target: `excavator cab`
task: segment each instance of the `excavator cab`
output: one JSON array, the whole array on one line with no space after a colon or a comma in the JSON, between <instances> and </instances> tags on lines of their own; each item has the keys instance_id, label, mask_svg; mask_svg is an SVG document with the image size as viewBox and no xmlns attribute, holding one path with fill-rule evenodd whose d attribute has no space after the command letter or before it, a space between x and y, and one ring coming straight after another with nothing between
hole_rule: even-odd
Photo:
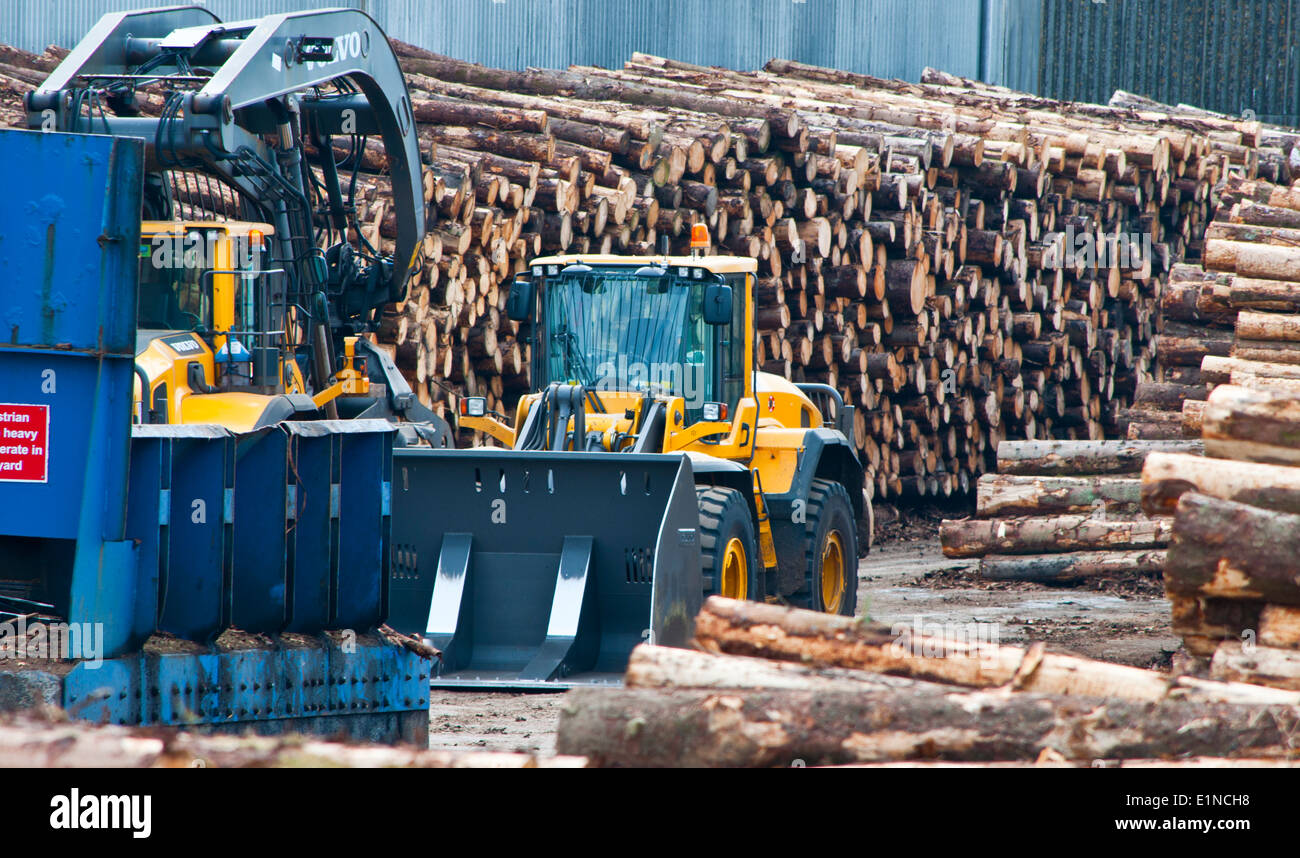
<instances>
[{"instance_id":1,"label":"excavator cab","mask_svg":"<svg viewBox=\"0 0 1300 858\"><path fill-rule=\"evenodd\" d=\"M141 227L137 313L137 380L134 393L137 422L187 423L210 422L251 430L292 413L306 415L321 407L310 393L303 373L308 355L300 346L308 339L287 302L283 270L269 267L270 242L275 230L269 224L232 221L143 221ZM344 367L342 372L355 374L354 390L366 392L364 360Z\"/></svg>"}]
</instances>

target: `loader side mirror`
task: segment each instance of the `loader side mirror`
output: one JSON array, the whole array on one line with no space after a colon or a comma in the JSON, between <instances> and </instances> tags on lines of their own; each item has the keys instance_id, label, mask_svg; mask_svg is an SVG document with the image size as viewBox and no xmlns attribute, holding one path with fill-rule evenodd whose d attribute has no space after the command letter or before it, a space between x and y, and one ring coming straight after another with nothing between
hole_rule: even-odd
<instances>
[{"instance_id":1,"label":"loader side mirror","mask_svg":"<svg viewBox=\"0 0 1300 858\"><path fill-rule=\"evenodd\" d=\"M519 278L512 282L506 308L508 318L515 321L525 321L529 319L533 310L535 291L533 281Z\"/></svg>"},{"instance_id":2,"label":"loader side mirror","mask_svg":"<svg viewBox=\"0 0 1300 858\"><path fill-rule=\"evenodd\" d=\"M733 311L733 293L731 287L724 283L709 284L705 289L703 313L705 323L716 326L731 324Z\"/></svg>"}]
</instances>

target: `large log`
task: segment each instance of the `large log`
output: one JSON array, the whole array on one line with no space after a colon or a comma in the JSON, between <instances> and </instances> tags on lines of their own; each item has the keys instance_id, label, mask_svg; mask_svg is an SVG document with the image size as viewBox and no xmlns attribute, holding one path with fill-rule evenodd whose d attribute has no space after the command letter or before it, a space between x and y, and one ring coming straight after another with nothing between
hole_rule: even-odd
<instances>
[{"instance_id":1,"label":"large log","mask_svg":"<svg viewBox=\"0 0 1300 858\"><path fill-rule=\"evenodd\" d=\"M1129 551L1090 551L1071 553L1044 554L1019 557L987 556L981 560L978 576L986 580L1031 582L1049 584L1067 584L1089 579L1159 575L1164 565L1167 552L1162 550L1133 550Z\"/></svg>"},{"instance_id":2,"label":"large log","mask_svg":"<svg viewBox=\"0 0 1300 858\"><path fill-rule=\"evenodd\" d=\"M1300 691L1300 651L1265 646L1246 644L1240 641L1224 641L1216 650L1211 663L1210 677L1219 680L1252 683L1292 691Z\"/></svg>"},{"instance_id":3,"label":"large log","mask_svg":"<svg viewBox=\"0 0 1300 858\"><path fill-rule=\"evenodd\" d=\"M1229 306L1238 309L1264 310L1286 312L1294 312L1300 310L1300 283L1292 281L1255 278L1233 275L1226 288L1226 299Z\"/></svg>"},{"instance_id":4,"label":"large log","mask_svg":"<svg viewBox=\"0 0 1300 858\"><path fill-rule=\"evenodd\" d=\"M1222 598L1255 599L1277 604L1300 605L1300 519L1300 515L1279 512L1187 491L1179 498L1174 523L1175 539L1168 552L1164 574L1166 589L1183 595Z\"/></svg>"},{"instance_id":5,"label":"large log","mask_svg":"<svg viewBox=\"0 0 1300 858\"><path fill-rule=\"evenodd\" d=\"M1300 513L1300 468L1194 456L1176 453L1152 453L1144 465L1141 480L1142 508L1149 516L1168 515L1173 513L1181 495L1190 490L1215 497L1284 512Z\"/></svg>"},{"instance_id":6,"label":"large log","mask_svg":"<svg viewBox=\"0 0 1300 858\"><path fill-rule=\"evenodd\" d=\"M1166 697L1172 680L1155 672L1076 657L1001 645L979 637L981 629L971 629L965 640L937 636L904 624L888 627L822 613L710 596L696 619L696 642L707 651L775 659L820 667L835 667L876 672L974 687L993 687L1013 683L1024 690L1055 694L1087 695L1153 701Z\"/></svg>"},{"instance_id":7,"label":"large log","mask_svg":"<svg viewBox=\"0 0 1300 858\"><path fill-rule=\"evenodd\" d=\"M735 691L582 688L569 692L558 726L556 745L559 753L586 757L593 765L628 767L781 767L920 759L965 761L1028 760L1050 754L1070 761L1205 755L1285 758L1293 754L1291 732L1300 727L1300 712L1286 706L1260 707L1173 701L1155 703L1058 697L1036 694L941 693L894 690L868 692L779 690Z\"/></svg>"},{"instance_id":8,"label":"large log","mask_svg":"<svg viewBox=\"0 0 1300 858\"><path fill-rule=\"evenodd\" d=\"M1300 380L1300 367L1292 364L1263 362L1231 357L1206 356L1202 362L1201 371L1203 380L1208 384L1217 385L1231 382L1234 374L1241 373L1262 377Z\"/></svg>"},{"instance_id":9,"label":"large log","mask_svg":"<svg viewBox=\"0 0 1300 858\"><path fill-rule=\"evenodd\" d=\"M545 133L548 129L548 117L544 111L511 108L450 99L417 99L412 99L412 111L417 122L442 125L461 126L485 126L503 131L515 131Z\"/></svg>"},{"instance_id":10,"label":"large log","mask_svg":"<svg viewBox=\"0 0 1300 858\"><path fill-rule=\"evenodd\" d=\"M755 688L816 691L836 690L861 692L890 689L941 690L943 685L908 678L856 670L821 668L754 657L726 656L691 650L642 644L633 649L624 678L624 685L630 688L688 688L722 690Z\"/></svg>"},{"instance_id":11,"label":"large log","mask_svg":"<svg viewBox=\"0 0 1300 858\"><path fill-rule=\"evenodd\" d=\"M1087 512L1101 507L1118 512L1136 510L1140 499L1140 481L1135 478L1102 476L1096 477L1040 477L987 474L979 478L977 489L977 516L984 517L1016 512L1042 514Z\"/></svg>"},{"instance_id":12,"label":"large log","mask_svg":"<svg viewBox=\"0 0 1300 858\"><path fill-rule=\"evenodd\" d=\"M1171 452L1200 453L1203 448L1200 441L1130 441L1004 441L998 447L997 472L1008 475L1069 476L1139 473L1148 454L1152 452Z\"/></svg>"},{"instance_id":13,"label":"large log","mask_svg":"<svg viewBox=\"0 0 1300 858\"><path fill-rule=\"evenodd\" d=\"M1029 518L945 520L940 525L940 539L944 556L959 558L982 556L986 554L1045 554L1069 552L1159 548L1166 546L1170 539L1172 522L1170 518L1123 520L1100 519L1083 515L1065 515L1051 517Z\"/></svg>"},{"instance_id":14,"label":"large log","mask_svg":"<svg viewBox=\"0 0 1300 858\"><path fill-rule=\"evenodd\" d=\"M1245 360L1278 363L1295 365L1300 364L1300 350L1293 342L1269 340L1237 339L1232 345L1231 356Z\"/></svg>"},{"instance_id":15,"label":"large log","mask_svg":"<svg viewBox=\"0 0 1300 858\"><path fill-rule=\"evenodd\" d=\"M1278 280L1300 280L1300 247L1276 246L1218 239L1210 239L1205 242L1204 263L1206 267L1219 271L1231 272L1242 276Z\"/></svg>"},{"instance_id":16,"label":"large log","mask_svg":"<svg viewBox=\"0 0 1300 858\"><path fill-rule=\"evenodd\" d=\"M1264 391L1229 384L1217 386L1209 398L1202 420L1202 430L1207 453L1212 456L1286 465L1300 465L1300 392Z\"/></svg>"},{"instance_id":17,"label":"large log","mask_svg":"<svg viewBox=\"0 0 1300 858\"><path fill-rule=\"evenodd\" d=\"M412 747L358 746L300 737L268 736L208 736L185 732L162 736L155 729L92 725L84 723L24 719L0 724L0 768L179 768L201 766L219 768L565 768L587 766L586 759L519 753L427 750Z\"/></svg>"},{"instance_id":18,"label":"large log","mask_svg":"<svg viewBox=\"0 0 1300 858\"><path fill-rule=\"evenodd\" d=\"M1271 340L1293 342L1300 342L1300 316L1271 313L1243 311L1237 315L1235 330L1239 339Z\"/></svg>"}]
</instances>

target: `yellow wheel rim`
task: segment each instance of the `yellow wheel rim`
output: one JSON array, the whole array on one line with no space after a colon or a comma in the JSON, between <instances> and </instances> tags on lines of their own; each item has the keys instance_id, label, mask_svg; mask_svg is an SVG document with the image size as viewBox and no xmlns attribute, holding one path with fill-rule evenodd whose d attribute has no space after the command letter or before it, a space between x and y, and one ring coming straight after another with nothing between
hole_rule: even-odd
<instances>
[{"instance_id":1,"label":"yellow wheel rim","mask_svg":"<svg viewBox=\"0 0 1300 858\"><path fill-rule=\"evenodd\" d=\"M724 552L719 593L725 597L737 599L747 599L747 561L743 543L739 538L732 538L727 544Z\"/></svg>"},{"instance_id":2,"label":"yellow wheel rim","mask_svg":"<svg viewBox=\"0 0 1300 858\"><path fill-rule=\"evenodd\" d=\"M844 566L845 557L842 539L838 531L832 530L828 535L822 554L821 563L821 586L824 609L830 613L838 613L844 597L846 576Z\"/></svg>"}]
</instances>

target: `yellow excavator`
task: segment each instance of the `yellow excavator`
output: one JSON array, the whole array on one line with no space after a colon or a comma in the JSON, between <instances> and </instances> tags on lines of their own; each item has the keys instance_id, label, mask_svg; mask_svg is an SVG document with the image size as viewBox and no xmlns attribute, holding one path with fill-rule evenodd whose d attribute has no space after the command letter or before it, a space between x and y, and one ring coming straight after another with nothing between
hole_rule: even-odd
<instances>
[{"instance_id":1,"label":"yellow excavator","mask_svg":"<svg viewBox=\"0 0 1300 858\"><path fill-rule=\"evenodd\" d=\"M447 445L448 425L419 402L389 358L360 335L374 329L380 309L404 298L425 230L419 141L402 71L386 38L366 14L348 9L314 10L225 23L200 6L180 6L107 14L27 100L29 125L42 131L99 133L147 140L140 250L135 415L139 423L216 424L241 433L292 420L347 417L382 418L402 424L397 443ZM356 220L354 201L359 164L369 138L383 140L398 232L390 255L370 245Z\"/></svg>"},{"instance_id":2,"label":"yellow excavator","mask_svg":"<svg viewBox=\"0 0 1300 858\"><path fill-rule=\"evenodd\" d=\"M870 544L871 505L863 490L863 468L848 437L854 415L834 387L799 383L756 370L755 259L702 255L694 248L689 256L564 255L536 259L510 289L507 310L531 345L534 392L520 398L511 420L486 411L485 398L468 397L459 403L459 426L488 433L505 447L405 455L397 464L438 466L440 496L425 492L411 508L429 510L442 524L442 533L398 548L408 572L394 576L399 625L422 634L443 651L443 681L450 685L491 685L574 679L576 673L615 672L638 639L686 645L694 614L705 595L776 601L844 615L855 614L858 554ZM694 227L692 248L711 244L705 228ZM396 493L421 492L413 478Z\"/></svg>"}]
</instances>

